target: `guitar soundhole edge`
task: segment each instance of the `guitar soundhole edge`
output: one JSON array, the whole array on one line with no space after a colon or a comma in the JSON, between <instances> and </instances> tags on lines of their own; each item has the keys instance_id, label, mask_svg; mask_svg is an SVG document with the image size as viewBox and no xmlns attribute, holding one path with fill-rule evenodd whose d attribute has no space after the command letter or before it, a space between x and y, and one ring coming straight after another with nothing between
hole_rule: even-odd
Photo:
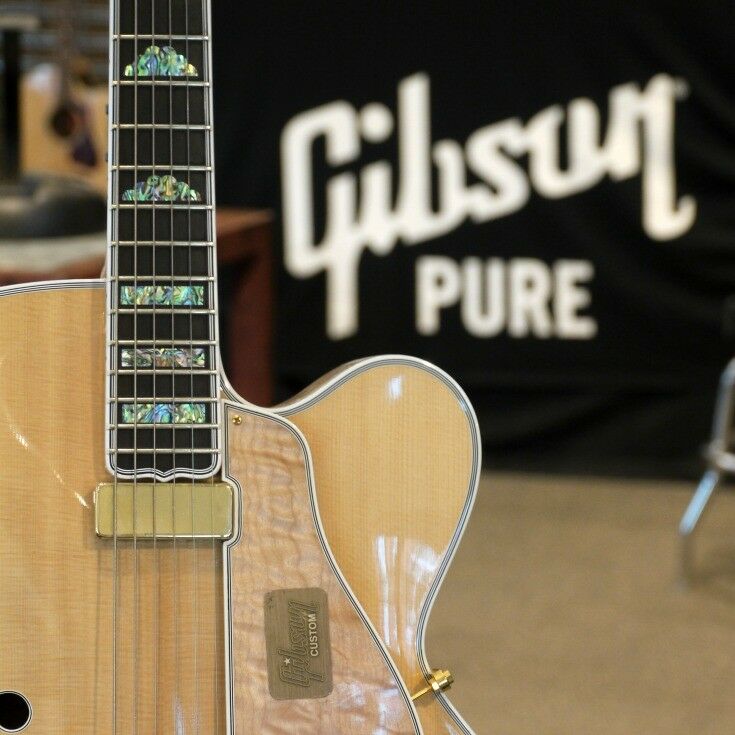
<instances>
[{"instance_id":1,"label":"guitar soundhole edge","mask_svg":"<svg viewBox=\"0 0 735 735\"><path fill-rule=\"evenodd\" d=\"M29 700L18 692L10 691L4 691L0 693L0 732L5 733L18 733L25 729L30 723L32 716L32 709Z\"/></svg>"}]
</instances>

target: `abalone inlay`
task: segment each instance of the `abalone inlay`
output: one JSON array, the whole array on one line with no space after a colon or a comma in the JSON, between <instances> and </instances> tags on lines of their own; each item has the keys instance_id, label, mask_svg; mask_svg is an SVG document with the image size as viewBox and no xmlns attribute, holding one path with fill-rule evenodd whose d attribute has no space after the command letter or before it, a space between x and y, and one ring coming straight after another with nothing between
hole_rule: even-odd
<instances>
[{"instance_id":1,"label":"abalone inlay","mask_svg":"<svg viewBox=\"0 0 735 735\"><path fill-rule=\"evenodd\" d=\"M184 285L180 286L160 285L131 286L123 285L120 289L120 306L149 306L198 307L204 305L204 286L196 286Z\"/></svg>"},{"instance_id":2,"label":"abalone inlay","mask_svg":"<svg viewBox=\"0 0 735 735\"><path fill-rule=\"evenodd\" d=\"M122 405L122 424L201 424L206 422L206 403L127 403Z\"/></svg>"},{"instance_id":3,"label":"abalone inlay","mask_svg":"<svg viewBox=\"0 0 735 735\"><path fill-rule=\"evenodd\" d=\"M126 368L140 368L144 369L159 368L204 368L206 363L206 348L123 348L121 354L121 367Z\"/></svg>"},{"instance_id":4,"label":"abalone inlay","mask_svg":"<svg viewBox=\"0 0 735 735\"><path fill-rule=\"evenodd\" d=\"M197 69L190 63L184 55L180 54L171 46L160 47L156 45L152 45L141 54L136 64L128 64L125 68L124 73L126 77L132 77L136 75L140 77L168 76L172 77L197 76Z\"/></svg>"},{"instance_id":5,"label":"abalone inlay","mask_svg":"<svg viewBox=\"0 0 735 735\"><path fill-rule=\"evenodd\" d=\"M202 200L200 193L190 187L187 183L178 181L173 175L151 175L145 181L137 182L134 188L123 191L122 200L126 202L162 202L171 203L181 201L198 202Z\"/></svg>"}]
</instances>

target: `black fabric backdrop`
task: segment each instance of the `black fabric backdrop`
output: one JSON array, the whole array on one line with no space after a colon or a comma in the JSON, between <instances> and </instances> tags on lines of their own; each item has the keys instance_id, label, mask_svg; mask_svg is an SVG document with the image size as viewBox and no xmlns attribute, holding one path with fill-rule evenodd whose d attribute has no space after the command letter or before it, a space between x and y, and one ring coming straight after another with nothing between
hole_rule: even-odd
<instances>
[{"instance_id":1,"label":"black fabric backdrop","mask_svg":"<svg viewBox=\"0 0 735 735\"><path fill-rule=\"evenodd\" d=\"M411 353L437 363L462 382L478 412L486 449L485 466L690 475L700 468L699 447L707 439L717 380L734 344L724 331L727 297L735 293L735 8L728 2L515 2L486 3L213 3L218 203L273 207L278 213L279 282L277 366L283 397L336 365L356 357L385 352ZM392 191L376 188L397 212L402 202L420 223L397 225L396 239L379 250L380 228L390 226L390 214L377 217L367 239L355 236L353 216L337 249L353 236L361 250L356 272L357 313L342 296L327 306L327 274L295 251L297 239L310 236L303 216L283 204L286 186L306 193L314 221L311 245L324 241L326 220L348 210L328 202L326 188L333 177L356 181L368 165L382 161L389 167ZM399 133L410 103L399 109L398 86L414 75L417 108L421 93L429 93L429 113L415 118L430 126L430 146L445 140L444 155L462 162L463 190L473 186L486 200L526 189L504 215L483 215L479 204L439 234L415 234L445 205L438 191L449 180L433 166L430 195L434 214L402 200L410 178L421 175L402 158L410 144L421 146L420 132ZM514 282L502 295L508 315L484 336L473 334L462 314L462 298L474 304L465 268L482 268L492 259L500 276L484 294ZM574 134L608 150L601 172L584 177L591 160L579 143L568 143L570 102L579 100ZM325 111L329 133L298 144L298 133L318 114L302 115L340 100ZM577 186L544 180L544 166L553 170L557 145L560 168L571 167L582 177ZM532 316L522 307L524 288L545 291ZM555 282L566 261L575 261L565 287ZM445 308L430 307L443 288L451 291ZM562 121L559 129L543 126L547 115ZM501 138L494 158L490 157L493 131ZM366 188L360 184L353 199L359 207ZM303 155L304 169L295 173L296 156ZM430 326L418 327L419 310ZM469 140L478 144L473 164Z\"/></svg>"}]
</instances>

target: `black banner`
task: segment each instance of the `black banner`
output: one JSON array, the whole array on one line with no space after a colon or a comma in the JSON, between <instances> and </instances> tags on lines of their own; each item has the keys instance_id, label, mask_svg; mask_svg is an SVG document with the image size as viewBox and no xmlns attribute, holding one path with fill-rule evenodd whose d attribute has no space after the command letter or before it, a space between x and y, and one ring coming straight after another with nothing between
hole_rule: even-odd
<instances>
[{"instance_id":1,"label":"black banner","mask_svg":"<svg viewBox=\"0 0 735 735\"><path fill-rule=\"evenodd\" d=\"M735 54L731 40L735 11L727 2L521 3L381 4L303 3L214 4L218 198L223 203L269 206L277 210L282 271L279 284L278 369L284 390L298 388L341 362L376 353L405 352L436 362L463 383L476 406L489 452L487 464L670 473L698 468L697 448L707 437L717 378L733 346L723 334L726 301L735 291Z\"/></svg>"}]
</instances>

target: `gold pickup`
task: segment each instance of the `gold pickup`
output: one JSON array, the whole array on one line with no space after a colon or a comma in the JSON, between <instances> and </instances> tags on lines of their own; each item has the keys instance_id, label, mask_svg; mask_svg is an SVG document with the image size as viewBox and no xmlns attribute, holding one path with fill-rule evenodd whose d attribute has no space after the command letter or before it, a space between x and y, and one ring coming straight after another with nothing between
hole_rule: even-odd
<instances>
[{"instance_id":1,"label":"gold pickup","mask_svg":"<svg viewBox=\"0 0 735 735\"><path fill-rule=\"evenodd\" d=\"M97 486L95 502L96 532L100 538L139 539L187 539L227 539L233 535L233 492L231 487L224 483L105 483Z\"/></svg>"}]
</instances>

